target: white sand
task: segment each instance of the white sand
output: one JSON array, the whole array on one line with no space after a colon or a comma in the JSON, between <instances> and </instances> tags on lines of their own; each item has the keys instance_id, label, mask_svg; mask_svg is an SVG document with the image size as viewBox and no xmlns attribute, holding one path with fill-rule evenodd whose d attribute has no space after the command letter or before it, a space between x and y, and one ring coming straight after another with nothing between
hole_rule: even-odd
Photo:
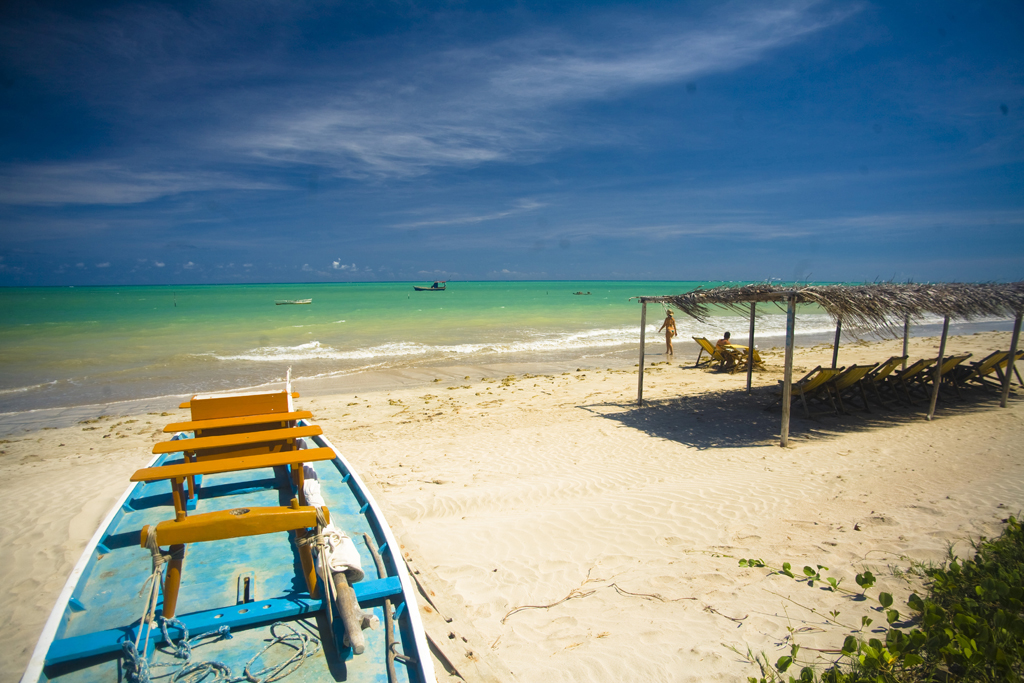
<instances>
[{"instance_id":1,"label":"white sand","mask_svg":"<svg viewBox=\"0 0 1024 683\"><path fill-rule=\"evenodd\" d=\"M923 407L807 420L795 409L789 450L778 447L779 410L763 411L781 374L781 351L764 352L769 370L755 374L754 393L744 393L745 377L693 369L691 355L663 365L664 356L654 354L645 385L646 408L636 408L636 373L588 367L585 372L463 382L299 399L375 490L415 563L434 571L446 608L480 637L476 654L493 670L520 681L652 680L667 681L743 680L758 671L727 647L766 653L773 663L795 637L805 662L824 655L809 648L837 648L850 629L825 623L834 608L841 624L856 628L864 614L884 623L872 606L759 569L739 568L737 559L757 557L772 565L826 565L844 587L856 588L854 574L868 567L879 580L869 594L890 590L900 611L915 583L899 576L917 562L941 562L950 542L963 553L967 537L998 534L1003 519L1024 509L1024 401L1015 397L1001 410L996 393L971 392L966 401L941 401L935 421L924 420ZM124 489L131 472L145 464L162 425L185 415L168 405L169 416L145 415L11 435L0 446L0 543L5 561L0 562L0 681L17 680L68 573L105 512ZM950 339L946 352L971 351L976 359L1009 346L1009 333L986 333ZM901 342L844 345L839 364L879 361L897 353ZM831 362L831 347L798 350L797 372ZM937 354L937 339L912 339L911 359Z\"/></svg>"}]
</instances>

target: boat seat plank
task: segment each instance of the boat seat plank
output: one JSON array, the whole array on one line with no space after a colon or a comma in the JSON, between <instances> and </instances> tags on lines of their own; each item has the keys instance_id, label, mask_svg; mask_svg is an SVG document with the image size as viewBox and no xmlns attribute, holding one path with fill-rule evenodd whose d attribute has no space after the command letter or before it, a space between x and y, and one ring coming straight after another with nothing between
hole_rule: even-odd
<instances>
[{"instance_id":1,"label":"boat seat plank","mask_svg":"<svg viewBox=\"0 0 1024 683\"><path fill-rule=\"evenodd\" d=\"M142 481L149 482L171 479L182 479L190 476L207 475L299 464L305 462L315 462L331 460L336 456L330 448L316 448L226 459L207 460L139 469L131 476L131 481L136 482Z\"/></svg>"},{"instance_id":2,"label":"boat seat plank","mask_svg":"<svg viewBox=\"0 0 1024 683\"><path fill-rule=\"evenodd\" d=\"M170 433L229 427L235 427L284 422L312 418L312 412L305 410L285 413L253 415L249 416L192 421L169 424L162 429L166 433Z\"/></svg>"},{"instance_id":3,"label":"boat seat plank","mask_svg":"<svg viewBox=\"0 0 1024 683\"><path fill-rule=\"evenodd\" d=\"M157 524L143 526L140 536L140 547L146 547L149 536L155 534L158 545L167 546L213 541L309 528L315 528L317 524L316 508L308 506L286 507L277 506L273 507L250 507L216 511L164 521ZM329 511L326 507L322 508L325 519L330 522Z\"/></svg>"},{"instance_id":4,"label":"boat seat plank","mask_svg":"<svg viewBox=\"0 0 1024 683\"><path fill-rule=\"evenodd\" d=\"M179 409L191 409L192 405L191 401L187 401L179 404ZM300 398L300 392L292 392L290 396L294 399Z\"/></svg>"},{"instance_id":5,"label":"boat seat plank","mask_svg":"<svg viewBox=\"0 0 1024 683\"><path fill-rule=\"evenodd\" d=\"M322 429L318 426L299 427L204 437L190 439L161 442L154 445L152 452L158 454L170 453L180 451L194 452L204 449L229 448L239 446L249 446L263 443L322 435Z\"/></svg>"}]
</instances>

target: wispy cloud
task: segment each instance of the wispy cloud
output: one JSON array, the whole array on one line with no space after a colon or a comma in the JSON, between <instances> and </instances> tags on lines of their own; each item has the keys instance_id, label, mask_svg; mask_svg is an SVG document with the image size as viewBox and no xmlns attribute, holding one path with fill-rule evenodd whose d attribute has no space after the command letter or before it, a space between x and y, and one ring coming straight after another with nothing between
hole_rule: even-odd
<instances>
[{"instance_id":1,"label":"wispy cloud","mask_svg":"<svg viewBox=\"0 0 1024 683\"><path fill-rule=\"evenodd\" d=\"M559 29L528 27L487 44L399 53L390 35L364 44L368 55L386 55L386 67L355 66L344 49L326 51L317 63L290 54L297 46L275 43L269 51L232 50L233 41L251 40L238 26L216 33L216 17L191 20L166 8L128 7L123 13L97 12L86 20L53 14L0 31L0 46L22 70L60 90L74 92L111 126L117 158L13 165L0 168L0 203L33 205L142 203L170 195L207 190L267 190L281 187L296 164L314 167L340 177L368 180L413 177L448 168L471 168L490 162L533 162L565 147L596 144L597 139L566 120L565 109L582 103L624 97L638 89L736 69L844 19L858 9L830 10L810 1L801 0L772 4L731 4L717 12L687 19L618 11L586 17L585 26ZM286 22L306 10L277 7L275 20Z\"/></svg>"},{"instance_id":2,"label":"wispy cloud","mask_svg":"<svg viewBox=\"0 0 1024 683\"><path fill-rule=\"evenodd\" d=\"M411 228L428 226L461 225L485 222L506 218L545 207L545 203L529 200L522 200L512 209L479 215L471 215L440 219L418 221L396 224L391 227L400 228Z\"/></svg>"},{"instance_id":3,"label":"wispy cloud","mask_svg":"<svg viewBox=\"0 0 1024 683\"><path fill-rule=\"evenodd\" d=\"M845 19L857 8L831 12L817 12L814 3L796 3L777 7L732 5L729 12L686 23L676 20L667 24L609 15L600 20L610 25L625 21L630 25L628 35L616 30L614 41L553 31L510 38L483 47L450 50L438 55L418 55L405 71L410 76L381 78L347 89L344 95L274 112L231 140L235 146L267 160L325 165L344 177L412 177L442 167L473 166L490 161L531 161L567 145L594 144L595 139L581 139L567 128L561 110L570 105L625 96L639 88L688 80L696 76L732 70L763 58L769 52Z\"/></svg>"},{"instance_id":4,"label":"wispy cloud","mask_svg":"<svg viewBox=\"0 0 1024 683\"><path fill-rule=\"evenodd\" d=\"M94 204L131 204L149 201L166 195L215 189L254 190L282 189L280 185L265 181L244 178L229 174L196 169L174 172L133 169L133 165L140 162L130 161L114 162L9 165L0 169L0 203L21 205Z\"/></svg>"}]
</instances>

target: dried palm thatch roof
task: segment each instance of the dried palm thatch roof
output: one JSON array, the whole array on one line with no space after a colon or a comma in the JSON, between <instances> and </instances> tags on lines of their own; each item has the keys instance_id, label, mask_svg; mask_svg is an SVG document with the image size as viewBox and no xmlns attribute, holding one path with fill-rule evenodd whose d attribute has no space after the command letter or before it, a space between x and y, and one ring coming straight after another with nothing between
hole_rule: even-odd
<instances>
[{"instance_id":1,"label":"dried palm thatch roof","mask_svg":"<svg viewBox=\"0 0 1024 683\"><path fill-rule=\"evenodd\" d=\"M892 330L906 318L917 320L928 314L968 320L989 316L1014 317L1024 312L1024 281L1006 284L971 284L961 283L915 284L880 283L856 285L816 285L784 286L768 284L754 284L736 287L728 286L696 290L679 295L660 297L643 297L644 300L665 302L702 322L708 322L711 306L720 306L740 314L748 314L750 302L784 302L795 295L796 303L816 303L835 320L847 325L879 330Z\"/></svg>"}]
</instances>

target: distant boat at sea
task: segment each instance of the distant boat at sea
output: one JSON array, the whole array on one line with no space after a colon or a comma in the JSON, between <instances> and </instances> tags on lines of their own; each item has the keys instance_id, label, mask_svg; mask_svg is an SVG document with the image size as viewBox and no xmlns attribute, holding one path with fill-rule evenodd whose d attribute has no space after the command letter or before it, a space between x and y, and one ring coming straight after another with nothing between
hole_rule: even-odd
<instances>
[{"instance_id":1,"label":"distant boat at sea","mask_svg":"<svg viewBox=\"0 0 1024 683\"><path fill-rule=\"evenodd\" d=\"M446 288L446 281L436 281L429 287L414 286L414 290L419 291L444 291Z\"/></svg>"},{"instance_id":2,"label":"distant boat at sea","mask_svg":"<svg viewBox=\"0 0 1024 683\"><path fill-rule=\"evenodd\" d=\"M277 305L288 305L309 304L313 303L311 297L310 299L288 300L276 300L275 303Z\"/></svg>"}]
</instances>

